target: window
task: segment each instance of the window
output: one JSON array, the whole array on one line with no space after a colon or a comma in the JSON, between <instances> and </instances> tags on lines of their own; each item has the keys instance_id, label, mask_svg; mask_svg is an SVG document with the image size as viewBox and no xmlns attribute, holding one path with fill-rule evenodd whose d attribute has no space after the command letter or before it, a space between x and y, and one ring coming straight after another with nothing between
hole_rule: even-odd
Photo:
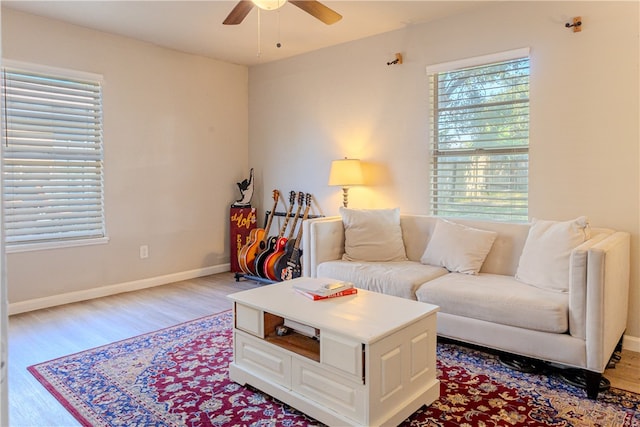
<instances>
[{"instance_id":1,"label":"window","mask_svg":"<svg viewBox=\"0 0 640 427\"><path fill-rule=\"evenodd\" d=\"M100 239L105 237L103 194L102 92L100 76L56 70L34 71L33 67L21 65L14 67L7 65L2 71L2 118L4 122L3 147L3 192L5 237L8 250L33 245L37 247L88 243L88 239Z\"/></svg>"},{"instance_id":2,"label":"window","mask_svg":"<svg viewBox=\"0 0 640 427\"><path fill-rule=\"evenodd\" d=\"M528 221L529 71L528 48L454 63L427 67L430 86L431 118L431 153L430 198L431 213L438 216L483 218L513 221Z\"/></svg>"}]
</instances>

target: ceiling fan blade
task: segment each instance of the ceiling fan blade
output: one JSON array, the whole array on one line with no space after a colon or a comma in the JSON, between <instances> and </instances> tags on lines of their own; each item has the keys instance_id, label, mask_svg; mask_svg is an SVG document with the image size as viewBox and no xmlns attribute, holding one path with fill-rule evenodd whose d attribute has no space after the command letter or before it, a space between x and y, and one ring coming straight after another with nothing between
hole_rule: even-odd
<instances>
[{"instance_id":1,"label":"ceiling fan blade","mask_svg":"<svg viewBox=\"0 0 640 427\"><path fill-rule=\"evenodd\" d=\"M240 0L234 8L229 14L223 22L224 25L237 25L241 23L252 9L254 6L254 2L247 0Z\"/></svg>"},{"instance_id":2,"label":"ceiling fan blade","mask_svg":"<svg viewBox=\"0 0 640 427\"><path fill-rule=\"evenodd\" d=\"M312 0L289 0L289 2L293 4L328 25L338 22L343 17L333 10L318 1Z\"/></svg>"}]
</instances>

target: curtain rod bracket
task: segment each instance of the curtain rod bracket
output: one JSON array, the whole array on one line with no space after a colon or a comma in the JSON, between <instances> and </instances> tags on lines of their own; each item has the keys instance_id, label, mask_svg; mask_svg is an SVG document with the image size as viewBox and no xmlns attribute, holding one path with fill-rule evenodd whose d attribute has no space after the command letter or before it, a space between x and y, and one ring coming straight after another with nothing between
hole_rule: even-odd
<instances>
[{"instance_id":1,"label":"curtain rod bracket","mask_svg":"<svg viewBox=\"0 0 640 427\"><path fill-rule=\"evenodd\" d=\"M403 58L401 53L396 53L395 55L396 59L387 63L387 65L403 64Z\"/></svg>"},{"instance_id":2,"label":"curtain rod bracket","mask_svg":"<svg viewBox=\"0 0 640 427\"><path fill-rule=\"evenodd\" d=\"M579 16L573 18L573 23L566 23L565 26L567 28L573 28L573 32L580 32L582 28L582 24L581 17Z\"/></svg>"}]
</instances>

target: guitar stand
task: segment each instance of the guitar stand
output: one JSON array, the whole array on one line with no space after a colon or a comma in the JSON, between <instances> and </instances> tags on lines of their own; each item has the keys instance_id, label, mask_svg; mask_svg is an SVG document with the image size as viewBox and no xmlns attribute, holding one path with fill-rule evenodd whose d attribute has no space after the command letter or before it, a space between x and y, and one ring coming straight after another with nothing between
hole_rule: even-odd
<instances>
[{"instance_id":1,"label":"guitar stand","mask_svg":"<svg viewBox=\"0 0 640 427\"><path fill-rule=\"evenodd\" d=\"M235 274L235 278L236 282L239 282L241 277L242 278L264 284L270 284L277 283L277 282L270 279L268 279L257 276L247 274L236 272Z\"/></svg>"},{"instance_id":2,"label":"guitar stand","mask_svg":"<svg viewBox=\"0 0 640 427\"><path fill-rule=\"evenodd\" d=\"M280 282L269 279L239 272L236 272L234 277L235 277L236 282L239 282L241 278L242 278L264 284L271 284ZM286 217L288 213L284 212L273 211L273 216ZM325 215L307 215L308 219L323 217ZM271 215L271 211L265 211L265 223L267 222L267 218ZM292 218L297 215L293 213L288 216ZM302 213L297 217L303 218Z\"/></svg>"},{"instance_id":3,"label":"guitar stand","mask_svg":"<svg viewBox=\"0 0 640 427\"><path fill-rule=\"evenodd\" d=\"M286 217L288 213L284 212L275 211L273 214L275 216L282 217ZM324 217L324 215L308 215L307 218L310 219L322 217ZM266 211L265 214L265 224L267 221L267 219L271 213L271 211ZM293 213L289 214L289 217L292 218L296 217L296 213ZM303 218L303 214L299 214L297 218Z\"/></svg>"}]
</instances>

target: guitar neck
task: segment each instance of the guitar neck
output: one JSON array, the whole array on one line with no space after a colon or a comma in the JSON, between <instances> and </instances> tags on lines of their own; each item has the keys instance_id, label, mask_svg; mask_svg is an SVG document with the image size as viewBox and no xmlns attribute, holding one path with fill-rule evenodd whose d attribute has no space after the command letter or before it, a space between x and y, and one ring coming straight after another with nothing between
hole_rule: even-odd
<instances>
[{"instance_id":1,"label":"guitar neck","mask_svg":"<svg viewBox=\"0 0 640 427\"><path fill-rule=\"evenodd\" d=\"M301 240L303 228L303 223L308 217L309 212L310 208L308 205L305 210L305 212L297 234L294 246L294 253L297 253L298 251Z\"/></svg>"},{"instance_id":2,"label":"guitar neck","mask_svg":"<svg viewBox=\"0 0 640 427\"><path fill-rule=\"evenodd\" d=\"M286 214L285 219L280 231L279 236L279 237L283 237L287 228L288 224L291 214L293 205L291 205Z\"/></svg>"},{"instance_id":3,"label":"guitar neck","mask_svg":"<svg viewBox=\"0 0 640 427\"><path fill-rule=\"evenodd\" d=\"M303 229L303 225L304 221L308 218L311 207L312 199L312 195L307 192L305 203L305 211L298 232L293 249L293 250L297 255L302 235Z\"/></svg>"},{"instance_id":4,"label":"guitar neck","mask_svg":"<svg viewBox=\"0 0 640 427\"><path fill-rule=\"evenodd\" d=\"M278 199L274 197L274 202L273 207L271 211L267 220L267 223L265 227L265 232L262 239L262 245L266 244L268 238L268 234L269 230L271 227L272 221L277 207Z\"/></svg>"},{"instance_id":5,"label":"guitar neck","mask_svg":"<svg viewBox=\"0 0 640 427\"><path fill-rule=\"evenodd\" d=\"M288 241L292 239L298 222L301 209L301 206L299 206L295 215L294 218L288 237Z\"/></svg>"},{"instance_id":6,"label":"guitar neck","mask_svg":"<svg viewBox=\"0 0 640 427\"><path fill-rule=\"evenodd\" d=\"M298 195L298 206L294 219L294 221L288 235L288 240L291 240L293 238L300 215L301 210L303 205L305 201L305 196L303 192L299 192Z\"/></svg>"}]
</instances>

